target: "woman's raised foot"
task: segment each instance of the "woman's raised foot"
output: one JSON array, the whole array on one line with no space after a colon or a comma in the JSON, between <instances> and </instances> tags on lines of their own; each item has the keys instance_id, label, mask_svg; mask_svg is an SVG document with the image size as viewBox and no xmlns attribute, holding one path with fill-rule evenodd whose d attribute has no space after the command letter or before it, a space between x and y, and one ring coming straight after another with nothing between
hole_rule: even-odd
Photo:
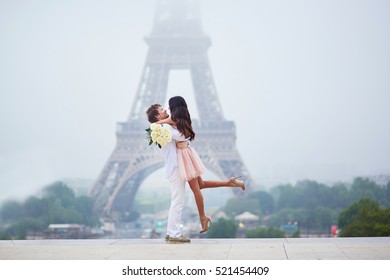
<instances>
[{"instance_id":1,"label":"woman's raised foot","mask_svg":"<svg viewBox=\"0 0 390 280\"><path fill-rule=\"evenodd\" d=\"M229 183L230 186L234 186L239 187L243 190L247 189L246 188L245 183L242 181L237 180L237 179L243 177L241 176L238 176L230 178Z\"/></svg>"}]
</instances>

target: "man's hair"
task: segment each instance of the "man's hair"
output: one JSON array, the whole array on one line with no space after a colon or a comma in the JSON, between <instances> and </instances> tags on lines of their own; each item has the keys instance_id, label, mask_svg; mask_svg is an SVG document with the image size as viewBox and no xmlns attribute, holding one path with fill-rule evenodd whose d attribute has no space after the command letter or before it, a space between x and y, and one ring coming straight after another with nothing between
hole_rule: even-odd
<instances>
[{"instance_id":1,"label":"man's hair","mask_svg":"<svg viewBox=\"0 0 390 280\"><path fill-rule=\"evenodd\" d=\"M150 123L154 123L158 121L157 117L159 114L158 109L162 106L159 104L153 104L155 105L151 105L146 111L147 116Z\"/></svg>"}]
</instances>

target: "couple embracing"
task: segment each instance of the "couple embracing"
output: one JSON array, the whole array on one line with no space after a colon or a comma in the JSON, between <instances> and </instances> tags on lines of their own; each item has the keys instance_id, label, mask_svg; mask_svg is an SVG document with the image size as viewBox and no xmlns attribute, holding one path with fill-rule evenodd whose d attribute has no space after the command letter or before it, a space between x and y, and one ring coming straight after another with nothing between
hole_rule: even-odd
<instances>
[{"instance_id":1,"label":"couple embracing","mask_svg":"<svg viewBox=\"0 0 390 280\"><path fill-rule=\"evenodd\" d=\"M236 179L240 177L233 177L225 181L203 181L201 176L205 170L205 168L196 151L190 146L190 142L195 139L195 133L192 128L192 123L185 99L180 96L176 96L169 99L169 108L171 115L159 104L151 105L146 112L149 122L160 124L170 130L172 134L172 140L160 149L163 158L166 175L170 183L171 199L171 203L168 216L166 241L175 242L190 242L189 238L182 235L180 227L182 213L185 197L185 183L188 182L194 195L199 215L201 227L200 233L207 232L211 219L205 215L203 195L200 190L205 188L228 187L238 187L245 191L245 183Z\"/></svg>"}]
</instances>

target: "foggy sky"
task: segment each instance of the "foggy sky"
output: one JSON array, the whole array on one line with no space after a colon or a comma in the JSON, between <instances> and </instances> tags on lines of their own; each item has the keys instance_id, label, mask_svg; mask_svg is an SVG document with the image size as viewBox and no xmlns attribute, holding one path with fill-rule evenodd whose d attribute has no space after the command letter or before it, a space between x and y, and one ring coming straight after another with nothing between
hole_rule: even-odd
<instances>
[{"instance_id":1,"label":"foggy sky","mask_svg":"<svg viewBox=\"0 0 390 280\"><path fill-rule=\"evenodd\" d=\"M323 1L263 0L202 0L201 5L204 32L213 40L208 53L215 83L225 118L236 122L237 130L237 147L251 175L259 185L270 186L278 182L292 182L304 178L322 181L350 180L355 176L390 174L390 53L390 2L385 0L329 0ZM115 147L115 123L125 121L131 109L147 52L147 45L142 39L152 31L154 0L75 1L25 0L0 0L0 201L6 198L29 194L48 183L65 178L96 178ZM196 116L188 71L174 71L171 77L168 95L180 94L187 98L193 116Z\"/></svg>"}]
</instances>

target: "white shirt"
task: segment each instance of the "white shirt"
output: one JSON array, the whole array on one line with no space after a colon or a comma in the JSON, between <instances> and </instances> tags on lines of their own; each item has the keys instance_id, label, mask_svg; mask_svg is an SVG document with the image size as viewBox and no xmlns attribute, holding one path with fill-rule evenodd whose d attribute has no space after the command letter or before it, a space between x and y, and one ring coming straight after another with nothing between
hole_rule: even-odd
<instances>
[{"instance_id":1,"label":"white shirt","mask_svg":"<svg viewBox=\"0 0 390 280\"><path fill-rule=\"evenodd\" d=\"M171 129L172 135L172 141L170 142L165 146L160 149L162 157L163 157L165 162L164 165L166 172L166 177L169 178L172 174L174 170L178 165L178 159L177 154L176 141L185 141L186 139L181 133L180 131L168 124L163 124L163 126L168 128Z\"/></svg>"}]
</instances>

